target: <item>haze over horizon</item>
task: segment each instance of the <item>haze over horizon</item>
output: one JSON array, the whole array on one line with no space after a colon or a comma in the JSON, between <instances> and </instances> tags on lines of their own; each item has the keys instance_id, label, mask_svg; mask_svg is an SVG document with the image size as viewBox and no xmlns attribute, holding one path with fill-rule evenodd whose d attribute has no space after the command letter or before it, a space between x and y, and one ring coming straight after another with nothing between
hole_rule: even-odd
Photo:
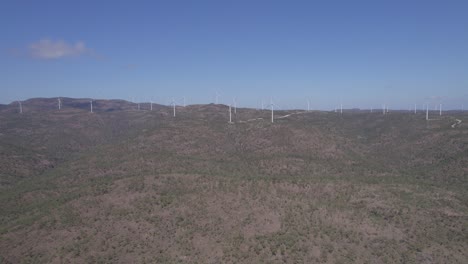
<instances>
[{"instance_id":1,"label":"haze over horizon","mask_svg":"<svg viewBox=\"0 0 468 264\"><path fill-rule=\"evenodd\" d=\"M306 1L283 2L279 1L199 1L195 2L169 1L148 2L137 4L82 1L75 3L60 1L23 2L7 1L2 6L0 13L0 29L4 32L0 46L0 104L35 97L74 97L111 98L140 101L153 101L164 104L174 98L180 102L185 95L188 103L210 103L215 101L215 91L220 93L220 103L228 104L236 96L240 106L258 107L263 98L266 102L271 98L284 108L304 108L309 97L312 109L331 109L342 103L345 108L377 108L385 103L395 109L407 109L416 103L421 107L423 103L442 103L445 109L458 109L463 104L468 106L468 22L466 1L426 1L417 3L404 1L340 1L313 3Z\"/></svg>"}]
</instances>

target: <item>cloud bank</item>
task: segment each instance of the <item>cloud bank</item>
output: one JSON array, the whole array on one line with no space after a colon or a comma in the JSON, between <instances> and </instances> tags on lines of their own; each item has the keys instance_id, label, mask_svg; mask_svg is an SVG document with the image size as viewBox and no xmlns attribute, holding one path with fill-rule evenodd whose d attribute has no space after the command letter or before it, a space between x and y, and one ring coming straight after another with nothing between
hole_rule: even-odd
<instances>
[{"instance_id":1,"label":"cloud bank","mask_svg":"<svg viewBox=\"0 0 468 264\"><path fill-rule=\"evenodd\" d=\"M84 42L80 41L74 44L70 44L62 40L58 40L56 41L48 39L43 39L29 45L29 53L33 58L50 60L51 59L58 59L66 57L74 57L82 55L89 51L85 46Z\"/></svg>"}]
</instances>

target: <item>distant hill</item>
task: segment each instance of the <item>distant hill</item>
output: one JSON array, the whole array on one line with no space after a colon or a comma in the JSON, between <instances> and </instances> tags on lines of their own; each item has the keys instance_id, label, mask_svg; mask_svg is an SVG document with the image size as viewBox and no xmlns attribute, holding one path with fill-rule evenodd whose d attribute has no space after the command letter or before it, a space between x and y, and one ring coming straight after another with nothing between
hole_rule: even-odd
<instances>
[{"instance_id":1,"label":"distant hill","mask_svg":"<svg viewBox=\"0 0 468 264\"><path fill-rule=\"evenodd\" d=\"M93 111L117 111L137 109L137 104L123 100L115 99L109 100L93 99ZM32 98L22 102L23 110L24 112L31 111L47 111L58 110L58 98ZM89 111L91 98L73 98L61 97L62 109L77 109ZM7 105L0 105L0 111L19 112L19 106L18 102L13 102ZM150 102L146 103L140 103L140 110L150 110ZM158 104L153 104L153 110L161 108L163 106Z\"/></svg>"}]
</instances>

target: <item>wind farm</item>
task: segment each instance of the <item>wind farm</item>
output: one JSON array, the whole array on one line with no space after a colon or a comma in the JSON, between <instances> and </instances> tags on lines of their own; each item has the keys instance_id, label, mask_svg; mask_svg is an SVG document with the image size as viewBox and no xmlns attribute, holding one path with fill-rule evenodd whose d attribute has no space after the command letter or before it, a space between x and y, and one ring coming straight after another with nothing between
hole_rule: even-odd
<instances>
[{"instance_id":1,"label":"wind farm","mask_svg":"<svg viewBox=\"0 0 468 264\"><path fill-rule=\"evenodd\" d=\"M420 260L420 250L401 250L417 242L420 248L448 246L455 249L449 257L452 263L465 258L462 215L467 210L462 201L468 187L464 171L468 162L466 154L468 142L468 112L448 111L439 117L439 111L426 111L417 114L394 110L384 115L374 114L367 110L320 111L308 108L283 110L271 100L267 110L262 111L238 105L234 116L232 104L197 104L178 109L175 119L176 101L172 100L170 106L154 103L152 112L148 106L135 110L133 103L124 100L80 99L62 97L62 110L56 111L57 98L41 98L22 100L22 105L29 110L19 114L15 103L0 107L1 180L3 192L0 198L4 220L1 225L3 239L0 245L3 257L15 262L30 251L40 262L54 260L59 251L51 238L67 232L67 237L61 240L63 258L73 260L97 260L110 257L121 260L128 257L150 259L158 262L169 259L178 260L180 251L193 261L237 261L242 258L254 262L267 258L278 259L301 258L306 254L311 261L321 262L344 259L353 244L354 260L381 259L371 254L377 252L389 260L398 261L402 253L408 260ZM212 244L210 250L197 247L179 248L186 243L197 244L201 235ZM376 238L385 243L385 248L369 250ZM20 151L25 142L30 142L29 154L11 155ZM309 255L297 249L316 247L319 254ZM440 199L449 195L460 198L441 204ZM446 254L432 253L434 260L447 258ZM13 247L27 238L28 247ZM237 243L239 238L248 250L244 252ZM84 250L89 247L98 248L100 253ZM427 233L444 234L429 239ZM14 200L19 195L33 200ZM161 253L152 253L157 248L167 248ZM148 232L160 235L143 238ZM30 208L42 208L31 215ZM110 238L105 234L119 234ZM432 218L424 217L431 211ZM430 119L424 117L431 112Z\"/></svg>"},{"instance_id":2,"label":"wind farm","mask_svg":"<svg viewBox=\"0 0 468 264\"><path fill-rule=\"evenodd\" d=\"M0 48L0 264L27 263L338 263L457 263L468 264L468 68L467 1L167 1L67 1L49 0L45 1L3 1L1 6L0 27L4 33Z\"/></svg>"}]
</instances>

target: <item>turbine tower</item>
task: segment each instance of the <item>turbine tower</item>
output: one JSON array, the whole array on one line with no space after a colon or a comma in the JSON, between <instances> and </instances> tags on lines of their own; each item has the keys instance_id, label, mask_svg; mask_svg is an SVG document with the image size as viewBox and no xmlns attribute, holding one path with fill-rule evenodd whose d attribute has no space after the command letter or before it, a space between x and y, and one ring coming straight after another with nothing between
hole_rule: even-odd
<instances>
[{"instance_id":1,"label":"turbine tower","mask_svg":"<svg viewBox=\"0 0 468 264\"><path fill-rule=\"evenodd\" d=\"M94 101L90 100L90 113L93 113L93 102Z\"/></svg>"},{"instance_id":2,"label":"turbine tower","mask_svg":"<svg viewBox=\"0 0 468 264\"><path fill-rule=\"evenodd\" d=\"M171 103L173 106L173 117L176 117L176 101L175 103L174 98Z\"/></svg>"},{"instance_id":3,"label":"turbine tower","mask_svg":"<svg viewBox=\"0 0 468 264\"><path fill-rule=\"evenodd\" d=\"M414 112L416 115L417 111L417 104L414 104Z\"/></svg>"},{"instance_id":4,"label":"turbine tower","mask_svg":"<svg viewBox=\"0 0 468 264\"><path fill-rule=\"evenodd\" d=\"M232 121L232 116L231 105L229 105L229 122L231 125Z\"/></svg>"},{"instance_id":5,"label":"turbine tower","mask_svg":"<svg viewBox=\"0 0 468 264\"><path fill-rule=\"evenodd\" d=\"M430 120L429 119L429 105L427 102L426 107L426 121Z\"/></svg>"},{"instance_id":6,"label":"turbine tower","mask_svg":"<svg viewBox=\"0 0 468 264\"><path fill-rule=\"evenodd\" d=\"M150 111L154 110L153 109L153 102L154 101L150 100Z\"/></svg>"},{"instance_id":7,"label":"turbine tower","mask_svg":"<svg viewBox=\"0 0 468 264\"><path fill-rule=\"evenodd\" d=\"M439 114L441 117L442 113L442 104L440 104L439 109Z\"/></svg>"},{"instance_id":8,"label":"turbine tower","mask_svg":"<svg viewBox=\"0 0 468 264\"><path fill-rule=\"evenodd\" d=\"M20 114L24 113L23 112L22 106L22 102L20 101L18 101L19 105Z\"/></svg>"},{"instance_id":9,"label":"turbine tower","mask_svg":"<svg viewBox=\"0 0 468 264\"><path fill-rule=\"evenodd\" d=\"M271 108L271 123L274 123L274 106L275 106L271 98L270 100L270 105L269 105Z\"/></svg>"},{"instance_id":10,"label":"turbine tower","mask_svg":"<svg viewBox=\"0 0 468 264\"><path fill-rule=\"evenodd\" d=\"M61 110L61 106L62 102L61 104L61 100L62 99L58 98L58 110Z\"/></svg>"}]
</instances>

